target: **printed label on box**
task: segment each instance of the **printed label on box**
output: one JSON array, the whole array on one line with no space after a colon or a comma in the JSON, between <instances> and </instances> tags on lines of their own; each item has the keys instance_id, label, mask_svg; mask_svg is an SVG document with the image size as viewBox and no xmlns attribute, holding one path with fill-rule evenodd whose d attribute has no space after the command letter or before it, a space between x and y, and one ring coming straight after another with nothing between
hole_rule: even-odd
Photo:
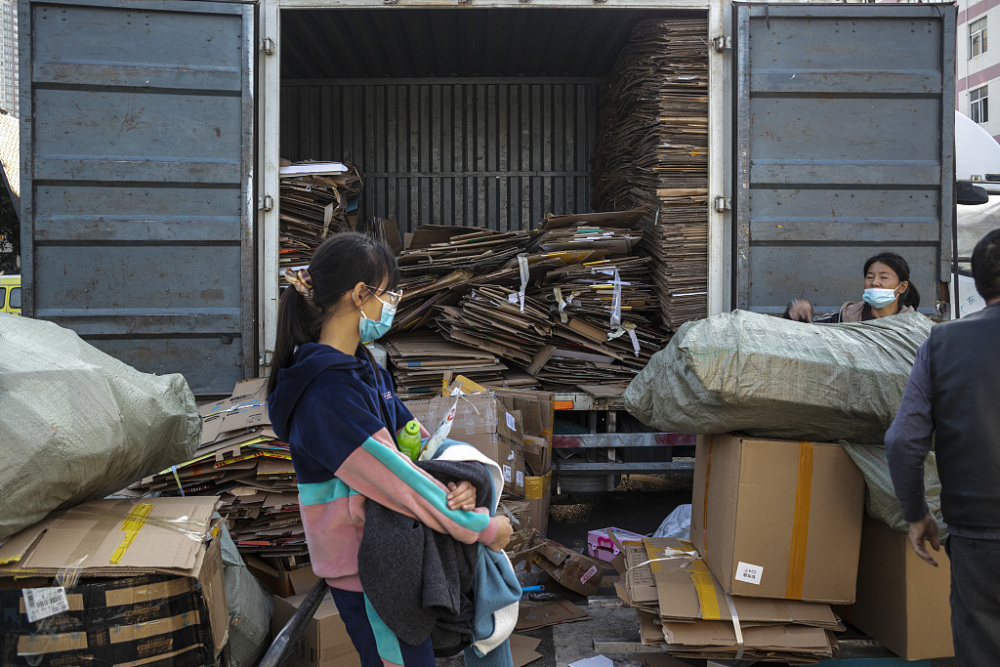
<instances>
[{"instance_id":1,"label":"printed label on box","mask_svg":"<svg viewBox=\"0 0 1000 667\"><path fill-rule=\"evenodd\" d=\"M510 483L512 480L512 470L511 466L505 465L502 466L503 472L503 477L505 482Z\"/></svg>"},{"instance_id":2,"label":"printed label on box","mask_svg":"<svg viewBox=\"0 0 1000 667\"><path fill-rule=\"evenodd\" d=\"M734 580L741 581L756 585L761 585L763 567L739 561Z\"/></svg>"},{"instance_id":3,"label":"printed label on box","mask_svg":"<svg viewBox=\"0 0 1000 667\"><path fill-rule=\"evenodd\" d=\"M592 577L598 573L598 569L597 566L593 566L583 574L580 578L581 583L586 584Z\"/></svg>"},{"instance_id":4,"label":"printed label on box","mask_svg":"<svg viewBox=\"0 0 1000 667\"><path fill-rule=\"evenodd\" d=\"M524 473L521 471L517 471L516 476L516 486L523 487L525 483L524 480Z\"/></svg>"},{"instance_id":5,"label":"printed label on box","mask_svg":"<svg viewBox=\"0 0 1000 667\"><path fill-rule=\"evenodd\" d=\"M516 432L516 422L514 417L511 413L507 412L506 415L506 421L508 429Z\"/></svg>"},{"instance_id":6,"label":"printed label on box","mask_svg":"<svg viewBox=\"0 0 1000 667\"><path fill-rule=\"evenodd\" d=\"M70 610L64 587L49 587L47 588L23 589L22 592L29 622L34 622Z\"/></svg>"}]
</instances>

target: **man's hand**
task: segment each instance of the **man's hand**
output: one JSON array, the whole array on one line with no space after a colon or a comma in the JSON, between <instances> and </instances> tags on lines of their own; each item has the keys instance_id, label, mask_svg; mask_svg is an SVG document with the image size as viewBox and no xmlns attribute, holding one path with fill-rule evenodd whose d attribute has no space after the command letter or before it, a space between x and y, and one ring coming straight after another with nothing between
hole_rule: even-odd
<instances>
[{"instance_id":1,"label":"man's hand","mask_svg":"<svg viewBox=\"0 0 1000 667\"><path fill-rule=\"evenodd\" d=\"M458 483L450 482L447 486L449 490L447 497L448 505L449 509L454 510L458 509L467 510L472 510L476 508L477 488L468 481L462 481Z\"/></svg>"},{"instance_id":2,"label":"man's hand","mask_svg":"<svg viewBox=\"0 0 1000 667\"><path fill-rule=\"evenodd\" d=\"M497 526L497 532L495 538L487 547L496 552L501 551L508 543L513 533L513 529L509 518L505 516L496 516Z\"/></svg>"},{"instance_id":3,"label":"man's hand","mask_svg":"<svg viewBox=\"0 0 1000 667\"><path fill-rule=\"evenodd\" d=\"M932 548L936 551L940 551L939 531L939 527L937 522L929 511L923 518L916 522L910 523L909 530L909 539L915 553L921 558L937 568L937 562L926 548L925 541L929 541Z\"/></svg>"},{"instance_id":4,"label":"man's hand","mask_svg":"<svg viewBox=\"0 0 1000 667\"><path fill-rule=\"evenodd\" d=\"M813 306L811 302L806 299L800 298L795 298L789 303L788 310L789 318L792 320L811 323L813 316Z\"/></svg>"}]
</instances>

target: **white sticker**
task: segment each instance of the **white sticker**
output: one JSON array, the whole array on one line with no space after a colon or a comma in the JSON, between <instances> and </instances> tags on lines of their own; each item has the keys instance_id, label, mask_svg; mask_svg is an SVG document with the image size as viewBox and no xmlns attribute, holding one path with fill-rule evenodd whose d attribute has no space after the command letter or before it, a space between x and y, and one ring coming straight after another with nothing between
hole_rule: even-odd
<instances>
[{"instance_id":1,"label":"white sticker","mask_svg":"<svg viewBox=\"0 0 1000 667\"><path fill-rule=\"evenodd\" d=\"M756 585L761 585L763 567L739 561L734 580L741 581Z\"/></svg>"},{"instance_id":2,"label":"white sticker","mask_svg":"<svg viewBox=\"0 0 1000 667\"><path fill-rule=\"evenodd\" d=\"M525 483L524 480L524 473L521 471L517 471L516 476L516 486L523 487Z\"/></svg>"},{"instance_id":3,"label":"white sticker","mask_svg":"<svg viewBox=\"0 0 1000 667\"><path fill-rule=\"evenodd\" d=\"M516 423L515 418L509 411L506 415L506 421L508 429L516 432Z\"/></svg>"},{"instance_id":4,"label":"white sticker","mask_svg":"<svg viewBox=\"0 0 1000 667\"><path fill-rule=\"evenodd\" d=\"M512 479L512 467L505 465L502 466L503 472L503 477L506 483L510 483Z\"/></svg>"},{"instance_id":5,"label":"white sticker","mask_svg":"<svg viewBox=\"0 0 1000 667\"><path fill-rule=\"evenodd\" d=\"M64 587L50 587L46 588L24 589L22 592L29 622L34 622L70 610Z\"/></svg>"},{"instance_id":6,"label":"white sticker","mask_svg":"<svg viewBox=\"0 0 1000 667\"><path fill-rule=\"evenodd\" d=\"M593 576L597 574L598 570L597 566L592 566L589 570L584 573L580 578L581 583L586 584Z\"/></svg>"},{"instance_id":7,"label":"white sticker","mask_svg":"<svg viewBox=\"0 0 1000 667\"><path fill-rule=\"evenodd\" d=\"M512 449L508 454L507 461L511 461L515 460L515 453Z\"/></svg>"}]
</instances>

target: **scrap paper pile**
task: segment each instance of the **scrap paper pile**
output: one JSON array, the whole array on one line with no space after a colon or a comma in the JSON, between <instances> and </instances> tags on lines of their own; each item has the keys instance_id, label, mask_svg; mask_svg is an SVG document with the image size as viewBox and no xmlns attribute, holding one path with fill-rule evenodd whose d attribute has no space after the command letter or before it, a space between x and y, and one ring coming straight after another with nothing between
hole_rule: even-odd
<instances>
[{"instance_id":1,"label":"scrap paper pile","mask_svg":"<svg viewBox=\"0 0 1000 667\"><path fill-rule=\"evenodd\" d=\"M298 502L297 485L288 445L279 441L271 428L266 405L266 378L237 382L232 397L201 407L203 421L202 442L193 459L145 479L129 488L131 492L155 493L165 496L217 495L222 502L219 512L226 518L231 535L241 553L273 558L289 564L288 570L307 559L307 550Z\"/></svg>"},{"instance_id":2,"label":"scrap paper pile","mask_svg":"<svg viewBox=\"0 0 1000 667\"><path fill-rule=\"evenodd\" d=\"M279 171L280 185L279 264L281 269L308 264L314 250L331 234L356 229L358 205L362 189L362 179L358 167L342 163L302 162L293 164L283 160Z\"/></svg>"},{"instance_id":3,"label":"scrap paper pile","mask_svg":"<svg viewBox=\"0 0 1000 667\"><path fill-rule=\"evenodd\" d=\"M668 538L643 538L641 542L620 542L622 549L614 564L625 575L615 586L619 597L638 612L640 634L643 644L661 647L673 655L685 658L790 662L794 664L810 664L834 657L838 647L833 631L842 631L844 627L828 604L786 600L730 596L720 586L691 542Z\"/></svg>"},{"instance_id":4,"label":"scrap paper pile","mask_svg":"<svg viewBox=\"0 0 1000 667\"><path fill-rule=\"evenodd\" d=\"M673 332L684 322L707 315L707 246L708 186L707 133L708 126L706 37L708 32L705 19L665 20L656 19L638 24L617 62L602 102L602 129L595 154L595 187L593 203L596 210L617 210L628 207L642 207L647 213L643 220L646 252L654 258L653 271L664 325Z\"/></svg>"},{"instance_id":5,"label":"scrap paper pile","mask_svg":"<svg viewBox=\"0 0 1000 667\"><path fill-rule=\"evenodd\" d=\"M644 211L638 210L580 215L549 216L535 232L500 233L476 228L423 227L413 234L409 248L400 255L403 295L394 328L386 343L400 394L408 398L440 389L445 373L452 369L487 387L624 387L667 340L658 327L659 307L650 272L653 259L637 255L644 235L637 225Z\"/></svg>"}]
</instances>

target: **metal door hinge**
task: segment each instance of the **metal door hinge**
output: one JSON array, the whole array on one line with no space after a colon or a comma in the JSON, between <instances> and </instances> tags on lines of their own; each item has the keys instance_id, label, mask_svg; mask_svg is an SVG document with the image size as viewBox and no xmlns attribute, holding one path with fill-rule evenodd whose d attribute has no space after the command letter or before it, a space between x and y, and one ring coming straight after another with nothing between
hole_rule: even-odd
<instances>
[{"instance_id":1,"label":"metal door hinge","mask_svg":"<svg viewBox=\"0 0 1000 667\"><path fill-rule=\"evenodd\" d=\"M261 354L259 356L259 365L263 367L270 366L272 362L273 354L273 350L266 350Z\"/></svg>"},{"instance_id":2,"label":"metal door hinge","mask_svg":"<svg viewBox=\"0 0 1000 667\"><path fill-rule=\"evenodd\" d=\"M714 49L717 53L722 53L726 50L732 48L732 36L717 36L712 41Z\"/></svg>"},{"instance_id":3,"label":"metal door hinge","mask_svg":"<svg viewBox=\"0 0 1000 667\"><path fill-rule=\"evenodd\" d=\"M274 206L274 201L272 196L268 195L264 195L259 201L258 208L266 212L271 211Z\"/></svg>"},{"instance_id":4,"label":"metal door hinge","mask_svg":"<svg viewBox=\"0 0 1000 667\"><path fill-rule=\"evenodd\" d=\"M716 196L713 203L715 211L721 213L727 210L731 210L731 199L723 196Z\"/></svg>"},{"instance_id":5,"label":"metal door hinge","mask_svg":"<svg viewBox=\"0 0 1000 667\"><path fill-rule=\"evenodd\" d=\"M273 39L269 37L265 37L261 39L260 46L260 50L266 55L274 55L275 49L275 44Z\"/></svg>"}]
</instances>

